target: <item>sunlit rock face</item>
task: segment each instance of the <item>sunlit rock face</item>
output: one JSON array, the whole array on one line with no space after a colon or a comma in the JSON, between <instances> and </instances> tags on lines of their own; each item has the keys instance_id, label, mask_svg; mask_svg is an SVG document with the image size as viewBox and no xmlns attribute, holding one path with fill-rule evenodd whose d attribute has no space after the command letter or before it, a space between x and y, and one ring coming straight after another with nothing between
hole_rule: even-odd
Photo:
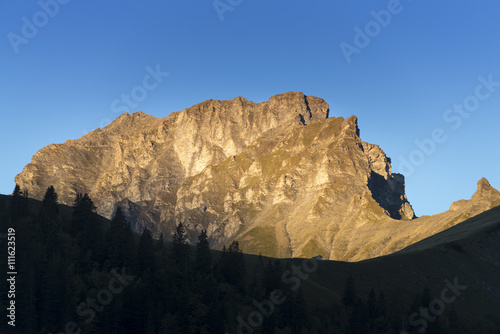
<instances>
[{"instance_id":1,"label":"sunlit rock face","mask_svg":"<svg viewBox=\"0 0 500 334\"><path fill-rule=\"evenodd\" d=\"M361 141L356 116L348 119L329 117L329 107L323 99L294 92L287 92L260 103L251 102L241 97L225 101L209 100L162 118L156 118L141 112L121 115L105 128L96 130L78 139L45 147L36 154L15 180L23 188L29 189L30 196L41 199L47 187L54 184L61 203L72 205L76 192L89 193L98 208L98 213L109 218L119 204L124 209L133 228L140 231L146 227L158 235L162 232L168 236L180 220L187 225L189 240L194 243L200 230L207 229L213 247L220 248L234 240L239 240L244 252L282 257L307 257L321 254L325 258L351 261L387 254L435 233L449 222L434 223L432 228L421 228L404 192L404 176L391 173L390 160L378 146ZM489 200L476 200L480 205L475 208L479 210L498 197L483 181L482 188ZM459 208L454 211L458 216L465 209Z\"/></svg>"}]
</instances>

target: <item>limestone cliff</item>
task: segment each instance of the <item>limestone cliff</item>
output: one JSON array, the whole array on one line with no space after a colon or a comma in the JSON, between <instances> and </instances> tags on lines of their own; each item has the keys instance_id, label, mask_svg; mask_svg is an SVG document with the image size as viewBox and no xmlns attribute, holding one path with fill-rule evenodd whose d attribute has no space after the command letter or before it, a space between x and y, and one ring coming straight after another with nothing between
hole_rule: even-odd
<instances>
[{"instance_id":1,"label":"limestone cliff","mask_svg":"<svg viewBox=\"0 0 500 334\"><path fill-rule=\"evenodd\" d=\"M356 118L329 118L329 108L324 100L299 93L289 92L271 97L267 102L253 103L241 97L228 101L209 100L160 119L143 113L123 114L105 128L96 130L79 139L45 147L37 153L15 180L21 187L29 189L31 196L41 199L48 186L54 185L62 203L71 204L77 191L91 194L101 216L111 217L117 206L122 206L134 228L139 231L148 226L157 236L161 231L169 235L177 222L187 223L190 241L195 242L200 229L207 229L213 246L219 248L237 238L246 252L283 257L322 255L329 259L356 260L387 254L435 233L453 223L455 218L468 212L482 209L500 196L483 183L479 197L489 196L488 202L473 198L474 204L462 206L443 221L428 223L425 218L416 218L404 192L404 176L391 173L390 160L378 146L361 141Z\"/></svg>"},{"instance_id":2,"label":"limestone cliff","mask_svg":"<svg viewBox=\"0 0 500 334\"><path fill-rule=\"evenodd\" d=\"M326 119L329 111L327 104L321 99L291 92L271 97L268 102L254 103L240 97L230 101L219 101L209 100L179 112L172 113L162 120L140 112L129 115L125 113L103 129L98 129L77 140L71 140L59 145L50 145L38 151L16 180L18 184L31 190L31 196L41 198L48 186L55 185L62 203L71 204L76 192L90 193L95 202L101 215L110 217L119 203L129 208L131 221L140 229L145 226L156 230L160 224L158 213L168 216L174 212L177 189L186 178L201 172L206 167L221 162L227 157L239 153L263 134L276 133Z\"/></svg>"}]
</instances>

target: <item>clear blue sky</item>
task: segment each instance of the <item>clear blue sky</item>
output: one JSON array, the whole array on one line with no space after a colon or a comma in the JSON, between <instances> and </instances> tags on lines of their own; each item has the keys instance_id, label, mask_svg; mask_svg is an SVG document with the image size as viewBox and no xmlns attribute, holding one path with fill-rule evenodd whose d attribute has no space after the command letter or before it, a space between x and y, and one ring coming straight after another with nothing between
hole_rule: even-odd
<instances>
[{"instance_id":1,"label":"clear blue sky","mask_svg":"<svg viewBox=\"0 0 500 334\"><path fill-rule=\"evenodd\" d=\"M480 177L487 177L493 186L500 188L500 83L500 15L500 0L438 2L428 1L298 1L220 0L216 11L213 1L95 1L42 0L38 1L3 1L0 5L0 46L1 138L0 193L11 193L14 187L14 177L28 163L35 152L46 145L80 137L84 133L106 124L124 110L141 111L160 117L208 99L230 99L239 96L258 102L285 91L299 91L324 98L330 105L332 116L358 116L362 140L380 145L393 162L393 171L407 173L407 194L418 216L445 211L454 200L470 198ZM143 83L148 69L170 73L159 77L160 84L151 79ZM128 105L120 100L124 93L134 96ZM453 109L453 105L465 104L470 111ZM413 162L411 167L401 165L402 158ZM415 139L428 144L419 150Z\"/></svg>"}]
</instances>

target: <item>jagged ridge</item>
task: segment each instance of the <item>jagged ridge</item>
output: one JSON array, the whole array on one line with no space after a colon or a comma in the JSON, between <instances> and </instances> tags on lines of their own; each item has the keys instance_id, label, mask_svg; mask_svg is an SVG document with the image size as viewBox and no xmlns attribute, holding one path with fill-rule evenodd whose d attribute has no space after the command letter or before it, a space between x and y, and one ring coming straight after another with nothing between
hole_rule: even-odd
<instances>
[{"instance_id":1,"label":"jagged ridge","mask_svg":"<svg viewBox=\"0 0 500 334\"><path fill-rule=\"evenodd\" d=\"M245 251L281 257L322 255L331 259L354 260L371 257L400 249L413 241L403 234L397 244L380 237L380 230L390 236L394 226L408 226L415 216L404 192L404 176L391 173L390 161L379 147L361 141L356 118L329 118L329 108L324 100L299 93L289 92L271 97L267 102L255 103L239 97L229 101L209 100L159 119L140 112L122 115L104 129L98 129L76 140L43 148L15 179L17 183L30 190L31 196L40 199L49 185L54 185L62 203L71 204L76 192L87 192L93 197L100 214L110 218L118 204L123 207L134 227L138 230L148 227L156 233L169 233L178 221L186 222L191 242L195 241L200 229L206 228L214 246L220 247L234 239L239 239ZM418 237L429 236L421 232Z\"/></svg>"}]
</instances>

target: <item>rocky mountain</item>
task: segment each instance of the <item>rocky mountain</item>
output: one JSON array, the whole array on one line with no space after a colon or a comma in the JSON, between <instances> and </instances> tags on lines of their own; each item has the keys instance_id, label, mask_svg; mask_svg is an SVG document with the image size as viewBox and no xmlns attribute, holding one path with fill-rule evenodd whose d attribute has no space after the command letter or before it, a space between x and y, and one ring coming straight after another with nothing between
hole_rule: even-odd
<instances>
[{"instance_id":1,"label":"rocky mountain","mask_svg":"<svg viewBox=\"0 0 500 334\"><path fill-rule=\"evenodd\" d=\"M471 200L457 202L445 213L437 216L416 218L404 192L404 176L391 172L390 160L379 147L361 140L356 118L329 117L329 108L324 99L288 91L258 104L240 97L227 101L209 100L160 119L143 113L123 114L105 128L96 130L78 139L46 147L36 153L32 160L16 178L16 183L30 191L30 196L40 199L48 186L54 185L62 203L71 205L76 192L89 193L97 206L99 214L110 218L118 205L124 209L133 227L139 231L146 227L158 235L162 232L168 235L180 220L187 225L190 241L195 242L200 229L207 229L213 247L218 248L237 239L245 252L281 257L307 257L321 254L325 258L349 261L355 261L391 253L443 230L500 203L500 194L484 180L480 181L478 190Z\"/></svg>"}]
</instances>

